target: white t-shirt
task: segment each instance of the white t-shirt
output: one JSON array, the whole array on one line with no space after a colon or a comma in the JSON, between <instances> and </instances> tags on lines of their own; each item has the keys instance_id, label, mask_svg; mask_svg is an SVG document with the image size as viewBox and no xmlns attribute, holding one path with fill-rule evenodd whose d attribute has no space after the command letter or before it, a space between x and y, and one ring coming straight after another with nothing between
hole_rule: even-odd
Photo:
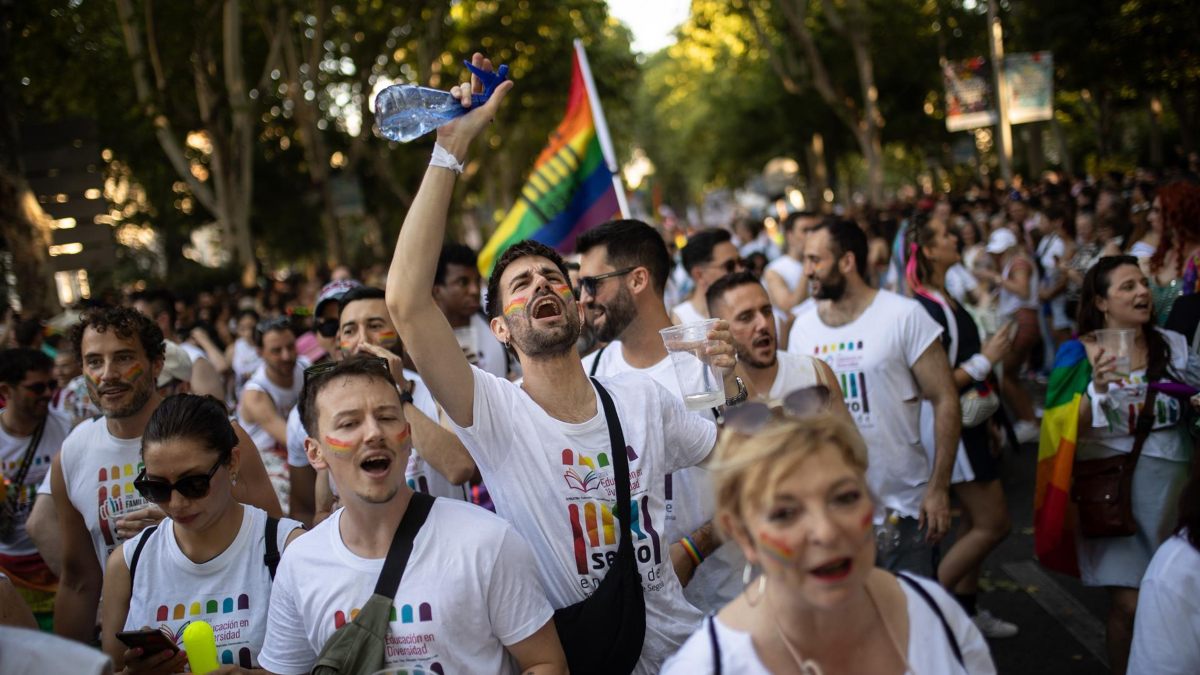
<instances>
[{"instance_id":1,"label":"white t-shirt","mask_svg":"<svg viewBox=\"0 0 1200 675\"><path fill-rule=\"evenodd\" d=\"M790 291L795 291L804 280L802 263L789 255L781 255L768 264L764 271L768 272L772 272L779 275L785 283Z\"/></svg>"},{"instance_id":2,"label":"white t-shirt","mask_svg":"<svg viewBox=\"0 0 1200 675\"><path fill-rule=\"evenodd\" d=\"M116 521L127 513L146 507L147 503L133 486L133 482L143 467L140 454L142 437L123 439L112 436L108 431L105 416L85 421L78 425L63 442L60 462L69 500L82 517L89 530L100 569L104 570L109 553L124 540L117 534Z\"/></svg>"},{"instance_id":3,"label":"white t-shirt","mask_svg":"<svg viewBox=\"0 0 1200 675\"><path fill-rule=\"evenodd\" d=\"M1127 672L1131 675L1193 675L1200 672L1200 554L1185 537L1186 532L1166 539L1155 554L1143 578L1139 593L1131 652Z\"/></svg>"},{"instance_id":4,"label":"white t-shirt","mask_svg":"<svg viewBox=\"0 0 1200 675\"><path fill-rule=\"evenodd\" d=\"M55 414L47 414L41 437L31 459L26 475L20 485L8 485L8 499L12 499L13 491L17 492L15 515L15 527L9 540L0 539L0 555L21 556L37 553L37 548L27 534L25 525L40 484L49 476L52 459L60 450L69 432L69 421ZM0 424L0 472L7 483L15 482L33 436L21 437L10 435ZM5 408L0 408L1 415Z\"/></svg>"},{"instance_id":5,"label":"white t-shirt","mask_svg":"<svg viewBox=\"0 0 1200 675\"><path fill-rule=\"evenodd\" d=\"M769 405L776 405L788 394L798 389L815 386L820 384L817 371L816 359L810 356L782 351L777 351L776 355L779 368L776 377L768 394Z\"/></svg>"},{"instance_id":6,"label":"white t-shirt","mask_svg":"<svg viewBox=\"0 0 1200 675\"><path fill-rule=\"evenodd\" d=\"M146 542L139 557L124 630L137 630L144 626L167 626L181 645L183 628L192 621L204 620L213 626L220 664L237 664L244 668L258 668L257 656L263 646L271 588L270 572L264 562L267 512L252 506L243 505L243 516L239 531L230 546L212 559L202 563L193 562L181 550L175 537L172 520L165 518ZM302 523L287 518L279 520L276 549L282 553L287 537ZM128 567L138 543L145 534L145 529L126 542L121 549Z\"/></svg>"},{"instance_id":7,"label":"white t-shirt","mask_svg":"<svg viewBox=\"0 0 1200 675\"><path fill-rule=\"evenodd\" d=\"M232 359L232 366L235 376L235 390L239 397L244 386L255 372L264 363L253 344L239 337L234 344Z\"/></svg>"},{"instance_id":8,"label":"white t-shirt","mask_svg":"<svg viewBox=\"0 0 1200 675\"><path fill-rule=\"evenodd\" d=\"M510 522L532 546L540 577L553 607L562 608L584 600L598 585L616 554L620 526L612 514L616 491L607 422L597 393L597 415L576 425L553 419L516 385L474 368L473 425L457 432L476 461L493 497L498 514ZM678 397L645 377L624 375L613 378L598 378L613 398L627 447L631 488L631 525L647 606L647 625L642 655L635 673L653 673L699 624L701 613L685 601L670 560L670 540L665 539L665 475L702 462L714 446L716 425L688 412Z\"/></svg>"},{"instance_id":9,"label":"white t-shirt","mask_svg":"<svg viewBox=\"0 0 1200 675\"><path fill-rule=\"evenodd\" d=\"M796 319L789 337L788 352L812 355L825 361L837 377L847 406L867 444L869 456L868 484L884 505L907 517L917 517L924 488L930 477L930 466L920 440L919 419L920 390L910 368L939 337L942 329L916 301L885 291L879 291L872 303L854 321L835 328L827 326L820 317L816 304Z\"/></svg>"},{"instance_id":10,"label":"white t-shirt","mask_svg":"<svg viewBox=\"0 0 1200 675\"><path fill-rule=\"evenodd\" d=\"M297 361L293 371L293 385L287 389L272 382L266 372L266 364L259 366L244 387L243 391L260 391L266 393L271 399L279 416L285 420L291 409L298 403L303 384L304 363ZM274 448L279 444L264 427L245 421L240 404L238 410L238 420L260 451Z\"/></svg>"},{"instance_id":11,"label":"white t-shirt","mask_svg":"<svg viewBox=\"0 0 1200 675\"><path fill-rule=\"evenodd\" d=\"M910 629L906 658L912 670L906 672L922 675L985 675L997 673L987 644L975 625L958 604L936 583L926 579L909 577L916 580L934 599L948 623L962 653L965 669L958 664L941 622L926 600L904 582L899 582L905 594ZM722 672L743 675L771 675L758 657L750 634L730 628L718 618L715 622ZM713 655L708 625L704 626L688 639L683 648L664 665L661 675L698 675L712 672Z\"/></svg>"},{"instance_id":12,"label":"white t-shirt","mask_svg":"<svg viewBox=\"0 0 1200 675\"><path fill-rule=\"evenodd\" d=\"M1054 282L1058 275L1058 263L1065 255L1065 244L1061 236L1055 232L1047 235L1039 241L1036 252L1043 274L1042 285L1049 285Z\"/></svg>"},{"instance_id":13,"label":"white t-shirt","mask_svg":"<svg viewBox=\"0 0 1200 675\"><path fill-rule=\"evenodd\" d=\"M202 359L207 360L208 358L207 353L201 348L196 345L186 341L174 343L183 349L184 352L188 354L193 364L198 360Z\"/></svg>"},{"instance_id":14,"label":"white t-shirt","mask_svg":"<svg viewBox=\"0 0 1200 675\"><path fill-rule=\"evenodd\" d=\"M513 528L489 512L465 503L438 499L417 536L393 605L394 612L386 641L388 666L406 666L410 672L443 673L514 673L517 665L503 648L526 639L551 620L553 613L540 584L532 553ZM266 640L258 661L268 671L285 675L309 673L323 647L339 627L351 620L372 594L385 559L359 558L344 545L340 532L341 509L292 544L283 556L273 587Z\"/></svg>"},{"instance_id":15,"label":"white t-shirt","mask_svg":"<svg viewBox=\"0 0 1200 675\"><path fill-rule=\"evenodd\" d=\"M406 478L409 486L415 490L439 497L462 500L466 499L463 487L452 483L419 456L419 449L414 448L406 468ZM288 457L287 461L290 466L299 467L310 466L304 445L306 434L297 405L289 414L287 422L288 441L287 445ZM439 418L437 405L430 392L416 372L405 369L403 373L405 378L414 384L413 393L413 406L436 422Z\"/></svg>"},{"instance_id":16,"label":"white t-shirt","mask_svg":"<svg viewBox=\"0 0 1200 675\"><path fill-rule=\"evenodd\" d=\"M692 306L691 301L685 301L675 306L672 310L672 315L680 320L680 325L685 324L703 321L709 318L704 316Z\"/></svg>"},{"instance_id":17,"label":"white t-shirt","mask_svg":"<svg viewBox=\"0 0 1200 675\"><path fill-rule=\"evenodd\" d=\"M508 359L504 346L495 338L486 319L477 313L472 315L469 325L454 329L455 336L469 363L500 377L506 377L508 373Z\"/></svg>"},{"instance_id":18,"label":"white t-shirt","mask_svg":"<svg viewBox=\"0 0 1200 675\"><path fill-rule=\"evenodd\" d=\"M946 291L958 302L970 304L968 294L978 288L979 282L962 263L956 263L946 270L945 279Z\"/></svg>"}]
</instances>

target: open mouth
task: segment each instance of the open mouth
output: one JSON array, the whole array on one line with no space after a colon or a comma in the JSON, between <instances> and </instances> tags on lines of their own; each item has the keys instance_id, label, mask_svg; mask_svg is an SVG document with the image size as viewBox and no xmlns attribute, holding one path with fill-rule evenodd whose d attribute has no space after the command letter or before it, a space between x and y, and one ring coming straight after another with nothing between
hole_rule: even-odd
<instances>
[{"instance_id":1,"label":"open mouth","mask_svg":"<svg viewBox=\"0 0 1200 675\"><path fill-rule=\"evenodd\" d=\"M1133 308L1138 311L1142 311L1149 310L1151 306L1150 301L1140 301L1133 304Z\"/></svg>"},{"instance_id":2,"label":"open mouth","mask_svg":"<svg viewBox=\"0 0 1200 675\"><path fill-rule=\"evenodd\" d=\"M114 396L118 396L122 395L127 392L129 388L125 387L115 387L113 388L107 388L101 389L99 393L103 397Z\"/></svg>"},{"instance_id":3,"label":"open mouth","mask_svg":"<svg viewBox=\"0 0 1200 675\"><path fill-rule=\"evenodd\" d=\"M847 557L838 559L816 568L810 570L810 573L820 579L828 581L835 581L845 578L850 572L852 568L852 559Z\"/></svg>"},{"instance_id":4,"label":"open mouth","mask_svg":"<svg viewBox=\"0 0 1200 675\"><path fill-rule=\"evenodd\" d=\"M557 317L562 315L562 310L557 299L552 296L547 295L536 301L532 308L531 315L533 319L543 319Z\"/></svg>"},{"instance_id":5,"label":"open mouth","mask_svg":"<svg viewBox=\"0 0 1200 675\"><path fill-rule=\"evenodd\" d=\"M382 476L387 474L390 468L392 461L391 457L384 455L376 455L360 461L360 468L369 475L374 476Z\"/></svg>"},{"instance_id":6,"label":"open mouth","mask_svg":"<svg viewBox=\"0 0 1200 675\"><path fill-rule=\"evenodd\" d=\"M762 335L752 340L752 347L756 349L763 349L771 347L773 342L772 338L768 335Z\"/></svg>"}]
</instances>

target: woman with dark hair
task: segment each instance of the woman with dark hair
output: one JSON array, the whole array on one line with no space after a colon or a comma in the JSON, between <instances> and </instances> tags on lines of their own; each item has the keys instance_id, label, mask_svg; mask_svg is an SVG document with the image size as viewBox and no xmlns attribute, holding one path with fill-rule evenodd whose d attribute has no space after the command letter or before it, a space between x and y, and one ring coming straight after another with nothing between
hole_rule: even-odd
<instances>
[{"instance_id":1,"label":"woman with dark hair","mask_svg":"<svg viewBox=\"0 0 1200 675\"><path fill-rule=\"evenodd\" d=\"M297 520L270 518L264 510L235 501L232 494L241 459L236 436L223 404L210 397L183 394L167 397L151 416L142 440L143 469L132 484L144 498L162 508L168 517L117 547L108 560L102 595L102 645L118 669L126 673L180 673L186 661L182 651L145 652L120 642L116 633L153 626L167 628L178 643L184 627L191 621L204 620L215 626L219 661L256 669L257 656L263 645L271 585L279 554L303 529Z\"/></svg>"},{"instance_id":2,"label":"woman with dark hair","mask_svg":"<svg viewBox=\"0 0 1200 675\"><path fill-rule=\"evenodd\" d=\"M1049 385L1040 456L1054 455L1063 438L1075 438L1075 462L1104 459L1131 453L1135 442L1134 430L1150 384L1171 380L1197 384L1200 367L1182 335L1154 326L1149 283L1133 256L1102 257L1086 274L1081 291L1078 322L1081 339L1068 342L1060 350ZM1155 401L1153 423L1132 472L1131 503L1136 532L1130 536L1078 536L1075 545L1080 575L1085 585L1107 587L1111 599L1106 630L1110 665L1114 673L1125 672L1141 580L1163 534L1175 520L1175 501L1185 479L1192 452L1191 441L1180 424L1184 404L1164 394ZM1070 537L1060 537L1049 531L1042 510L1046 503L1046 478L1040 465L1037 524L1038 554L1044 564L1061 569L1054 561L1062 548L1042 545L1045 540L1065 544ZM1096 331L1104 329L1136 331L1128 356L1109 353ZM1070 407L1061 403L1072 395L1077 403L1074 419L1060 418L1059 411ZM1074 422L1074 432L1063 426ZM1079 509L1088 508L1088 502L1080 502Z\"/></svg>"},{"instance_id":3,"label":"woman with dark hair","mask_svg":"<svg viewBox=\"0 0 1200 675\"><path fill-rule=\"evenodd\" d=\"M1143 579L1137 607L1137 615L1128 672L1162 675L1188 675L1200 672L1200 463L1194 463L1192 477L1179 500L1179 517L1174 536L1168 539L1156 552Z\"/></svg>"},{"instance_id":4,"label":"woman with dark hair","mask_svg":"<svg viewBox=\"0 0 1200 675\"><path fill-rule=\"evenodd\" d=\"M991 638L1013 637L1019 628L975 607L982 562L1007 536L1011 528L997 460L992 452L988 420L990 416L975 416L970 426L964 422L956 460L952 489L963 508L959 532L954 543L941 559L937 569L937 580L954 594L984 635ZM990 372L1010 347L1009 332L1006 325L984 343L970 313L946 291L946 272L959 261L959 238L944 222L934 219L915 219L908 230L907 283L915 298L942 327L942 344L954 369L952 375L960 394L977 403L988 396L995 398L995 382ZM933 407L924 401L921 410L922 441L926 448L933 449Z\"/></svg>"},{"instance_id":5,"label":"woman with dark hair","mask_svg":"<svg viewBox=\"0 0 1200 675\"><path fill-rule=\"evenodd\" d=\"M1159 190L1152 205L1152 214L1161 220L1161 233L1158 247L1149 260L1149 272L1154 303L1154 318L1159 325L1165 323L1175 299L1181 296L1200 292L1200 186L1180 181L1167 185Z\"/></svg>"}]
</instances>

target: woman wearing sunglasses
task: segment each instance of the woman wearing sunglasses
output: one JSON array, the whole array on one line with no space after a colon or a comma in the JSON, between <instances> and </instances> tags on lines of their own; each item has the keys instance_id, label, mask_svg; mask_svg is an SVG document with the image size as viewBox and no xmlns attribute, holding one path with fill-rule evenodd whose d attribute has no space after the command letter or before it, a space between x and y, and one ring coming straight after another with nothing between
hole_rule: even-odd
<instances>
[{"instance_id":1,"label":"woman wearing sunglasses","mask_svg":"<svg viewBox=\"0 0 1200 675\"><path fill-rule=\"evenodd\" d=\"M746 591L705 623L664 666L663 674L728 673L759 675L770 673L920 673L924 675L996 672L985 641L963 611L940 587L930 581L896 576L875 567L874 502L866 487L866 446L852 425L825 412L798 419L771 418L757 433L726 432L717 448L714 469L718 520L724 532L735 540L747 558ZM750 580L755 567L760 573Z\"/></svg>"},{"instance_id":2,"label":"woman wearing sunglasses","mask_svg":"<svg viewBox=\"0 0 1200 675\"><path fill-rule=\"evenodd\" d=\"M168 397L152 414L141 442L144 469L131 486L168 514L156 528L148 528L115 549L107 562L102 598L102 644L117 667L127 673L181 673L187 657L182 652L145 650L129 647L116 637L118 632L165 627L178 643L184 627L191 621L204 620L214 627L219 661L254 669L264 636L271 584L280 551L303 531L299 522L287 519L271 522L264 510L236 502L231 494L238 475L240 452L224 406L213 398L184 394Z\"/></svg>"}]
</instances>

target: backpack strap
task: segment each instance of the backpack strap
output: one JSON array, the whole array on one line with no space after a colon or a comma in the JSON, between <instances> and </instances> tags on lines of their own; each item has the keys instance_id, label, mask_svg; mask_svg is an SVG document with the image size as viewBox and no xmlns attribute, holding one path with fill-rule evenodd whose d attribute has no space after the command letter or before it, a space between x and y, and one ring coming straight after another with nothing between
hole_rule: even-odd
<instances>
[{"instance_id":1,"label":"backpack strap","mask_svg":"<svg viewBox=\"0 0 1200 675\"><path fill-rule=\"evenodd\" d=\"M273 517L268 515L265 528L265 552L263 560L265 565L268 569L271 580L274 580L276 572L281 556L278 546L277 536L278 532L279 519Z\"/></svg>"},{"instance_id":2,"label":"backpack strap","mask_svg":"<svg viewBox=\"0 0 1200 675\"><path fill-rule=\"evenodd\" d=\"M594 377L598 370L603 353L609 345L606 344L597 351L596 356L588 373L589 377Z\"/></svg>"},{"instance_id":3,"label":"backpack strap","mask_svg":"<svg viewBox=\"0 0 1200 675\"><path fill-rule=\"evenodd\" d=\"M715 615L708 616L708 623L707 630L709 638L712 655L712 671L713 675L722 675L721 660L721 651L715 625Z\"/></svg>"},{"instance_id":4,"label":"backpack strap","mask_svg":"<svg viewBox=\"0 0 1200 675\"><path fill-rule=\"evenodd\" d=\"M132 591L134 578L138 564L143 548L147 541L157 528L159 526L155 525L149 527L144 530L136 546L132 555L129 567L130 579L130 588Z\"/></svg>"},{"instance_id":5,"label":"backpack strap","mask_svg":"<svg viewBox=\"0 0 1200 675\"><path fill-rule=\"evenodd\" d=\"M426 493L414 492L395 533L374 590L374 594L394 599L412 551L415 538L426 519L436 499Z\"/></svg>"},{"instance_id":6,"label":"backpack strap","mask_svg":"<svg viewBox=\"0 0 1200 675\"><path fill-rule=\"evenodd\" d=\"M965 671L966 667L958 641L949 624L941 607L921 584L903 573L897 573L896 577L915 591L930 607L937 616L944 630L948 642L951 647L957 662Z\"/></svg>"}]
</instances>

